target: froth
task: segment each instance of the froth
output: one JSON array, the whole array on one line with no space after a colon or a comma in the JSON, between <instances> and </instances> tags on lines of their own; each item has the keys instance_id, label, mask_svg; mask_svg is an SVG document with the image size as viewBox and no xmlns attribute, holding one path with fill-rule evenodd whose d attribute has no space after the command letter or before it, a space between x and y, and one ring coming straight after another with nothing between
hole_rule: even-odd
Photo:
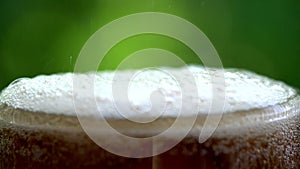
<instances>
[{"instance_id":1,"label":"froth","mask_svg":"<svg viewBox=\"0 0 300 169\"><path fill-rule=\"evenodd\" d=\"M16 108L36 112L42 112L54 114L76 115L77 112L89 116L98 116L100 111L104 117L111 118L138 117L155 117L160 115L168 117L176 116L179 110L183 104L189 104L191 109L195 107L191 106L195 104L199 105L198 111L183 111L182 116L189 116L193 113L203 114L212 113L227 113L247 110L264 108L286 102L297 93L295 90L281 82L264 77L248 71L233 69L209 69L198 66L190 66L181 68L168 68L140 70L129 70L117 72L119 78L115 78L116 72L111 71L93 72L78 74L69 73L48 75L42 75L32 78L21 79L13 83L3 90L0 96L0 103ZM220 85L212 81L210 72L224 72L225 88L225 98L223 111L211 111L211 102L215 94L212 90L212 85ZM128 88L128 98L114 95L113 84L123 82L129 74L134 74L130 81ZM192 84L187 77L185 70L189 70L193 76L198 88L198 92L193 90L187 91L183 100L180 86L177 82L176 77L182 77L183 81L183 86L188 86ZM133 111L127 111L121 112L115 105L129 104ZM152 97L154 93L162 96L165 104L156 103ZM156 105L162 106L161 111L150 111ZM74 80L79 84L74 88ZM92 86L93 93L88 92ZM199 96L195 97L194 92L197 92ZM77 104L75 109L74 103Z\"/></svg>"}]
</instances>

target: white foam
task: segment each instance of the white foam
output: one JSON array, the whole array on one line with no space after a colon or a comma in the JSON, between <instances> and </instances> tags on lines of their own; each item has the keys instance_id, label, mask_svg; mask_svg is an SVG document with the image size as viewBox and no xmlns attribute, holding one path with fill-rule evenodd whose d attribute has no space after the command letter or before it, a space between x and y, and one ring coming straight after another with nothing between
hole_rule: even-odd
<instances>
[{"instance_id":1,"label":"white foam","mask_svg":"<svg viewBox=\"0 0 300 169\"><path fill-rule=\"evenodd\" d=\"M38 76L31 79L27 78L21 79L13 83L3 90L0 96L0 102L12 107L37 112L43 112L55 114L76 115L76 111L87 115L97 115L100 111L103 116L110 118L137 117L155 117L160 115L167 116L177 116L178 110L185 104L191 105L186 107L194 108L192 105L199 104L199 111L182 111L183 115L188 116L192 113L227 113L245 110L263 108L285 102L296 94L295 90L281 82L277 81L246 71L234 69L224 69L226 99L224 102L224 112L218 111L210 108L212 98L217 98L218 93L212 93L212 85L218 86L217 81L212 81L208 70L216 75L216 72L223 72L219 69L208 69L198 66L189 66L184 68L173 68L149 69L142 71L136 70L118 71L118 78L114 79L115 73L111 71L105 71L96 73L92 72L80 74L67 73L63 74L43 75ZM129 103L123 95L118 95L118 92L113 92L112 84L116 83L121 84L127 80L131 74L136 74L132 78L128 90ZM194 97L196 92L191 85L193 84L187 75L186 68L191 72L197 84L198 92L198 97ZM176 78L183 78L182 85L188 88L191 87L184 96L183 102L181 104L182 95L180 86ZM129 105L131 111L125 111L118 114L119 109L114 106L123 105ZM160 106L158 111L151 111L156 105ZM161 104L161 97L163 98L164 104ZM75 87L72 81L76 82ZM76 110L73 103L76 103ZM157 96L153 100L152 96ZM93 106L96 102L97 106Z\"/></svg>"}]
</instances>

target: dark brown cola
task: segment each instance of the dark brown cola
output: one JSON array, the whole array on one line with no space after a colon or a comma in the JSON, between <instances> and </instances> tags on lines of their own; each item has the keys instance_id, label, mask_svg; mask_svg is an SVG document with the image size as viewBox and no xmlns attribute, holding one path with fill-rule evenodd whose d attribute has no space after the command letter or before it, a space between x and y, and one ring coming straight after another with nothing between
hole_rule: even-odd
<instances>
[{"instance_id":1,"label":"dark brown cola","mask_svg":"<svg viewBox=\"0 0 300 169\"><path fill-rule=\"evenodd\" d=\"M201 127L205 117L198 116L193 128L187 136L171 149L163 153L152 157L142 158L130 158L118 156L103 149L92 141L82 129L76 116L71 116L48 114L41 112L33 112L16 109L3 104L0 107L0 169L17 169L36 168L51 169L78 168L97 169L101 168L108 169L160 169L164 168L181 169L228 169L235 168L239 169L258 168L268 168L272 169L277 168L300 168L300 100L298 95L287 102L262 109L257 109L224 114L220 122L218 127L211 137L203 143L198 142L198 132L197 128ZM161 118L145 126L137 126L125 120L107 120L115 129L119 130L125 134L138 137L146 137L152 135L152 129L164 130L166 125L171 125L173 122L172 118ZM165 142L172 141L172 138L165 138ZM118 145L126 147L126 143ZM142 148L140 144L135 148ZM109 137L103 139L113 139Z\"/></svg>"}]
</instances>

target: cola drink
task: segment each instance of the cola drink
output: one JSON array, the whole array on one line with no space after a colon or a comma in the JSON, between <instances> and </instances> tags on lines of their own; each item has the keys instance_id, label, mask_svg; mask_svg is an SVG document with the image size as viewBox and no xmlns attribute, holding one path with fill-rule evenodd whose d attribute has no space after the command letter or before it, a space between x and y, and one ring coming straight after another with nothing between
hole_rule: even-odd
<instances>
[{"instance_id":1,"label":"cola drink","mask_svg":"<svg viewBox=\"0 0 300 169\"><path fill-rule=\"evenodd\" d=\"M86 87L84 83L92 74L75 74L71 73L36 77L32 79L24 79L12 84L2 91L0 98L1 103L0 108L0 164L1 168L83 168L154 168L158 169L165 168L181 169L200 168L218 169L223 168L300 168L300 97L295 89L280 82L245 71L228 69L224 71L226 94L224 105L224 111L212 135L203 142L199 141L199 133L204 126L209 108L204 102L212 97L200 92L197 100L202 100L194 122L190 124L190 115L183 116L180 125L175 129L179 134L186 125L191 125L191 128L184 138L179 140L175 137L165 137L161 139L159 144L166 145L171 142L179 142L169 149L161 153L139 158L133 158L122 156L109 151L106 147L101 147L87 133L76 113L72 112L74 108L72 100L74 96L72 81L73 75L84 80L81 84L82 88L76 96L82 105L78 105L81 112L86 113L84 117L92 128L94 123L101 123L103 117L93 116L94 109L89 104L92 99L99 103L100 109L106 106L104 114L105 121L117 131L130 137L141 138L151 137L171 127L176 120L176 116L172 116L173 109L177 103L176 99L168 103L166 109L167 113L148 123L138 123L121 116L111 115L116 111L108 108L112 100L108 99L112 93L102 93L108 89L104 86L111 83L110 72L97 73L99 77L101 92L92 96L78 97L80 93L85 92ZM154 144L149 145L139 144L130 147L126 141L112 136L108 133L103 133L96 137L107 142L119 143L115 145L129 152L158 146ZM148 85L152 88L164 89L166 98L177 98L174 88L154 85L163 83L148 83L153 80L142 77L146 81L140 80L135 82L142 86ZM208 81L204 70L200 67L189 67L196 80L199 88ZM210 111L212 120L218 120L220 113ZM169 70L182 75L180 68L166 69ZM194 99L183 100L184 104L194 104ZM160 77L160 72L149 72L154 77ZM134 88L133 93L141 93L140 88ZM139 101L144 99L138 95L132 95ZM134 106L146 106L139 102ZM164 78L168 83L170 79ZM152 115L142 114L147 117ZM208 125L204 127L212 127Z\"/></svg>"}]
</instances>

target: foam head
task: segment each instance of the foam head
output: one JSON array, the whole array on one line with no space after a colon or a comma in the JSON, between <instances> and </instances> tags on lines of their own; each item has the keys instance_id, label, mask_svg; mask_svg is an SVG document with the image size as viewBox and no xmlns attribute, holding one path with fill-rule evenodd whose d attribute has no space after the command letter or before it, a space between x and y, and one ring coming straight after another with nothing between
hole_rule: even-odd
<instances>
[{"instance_id":1,"label":"foam head","mask_svg":"<svg viewBox=\"0 0 300 169\"><path fill-rule=\"evenodd\" d=\"M0 96L0 103L19 109L35 112L42 112L54 114L75 115L78 110L88 116L96 116L100 111L105 118L119 118L140 116L149 117L162 115L168 117L176 116L176 110L183 104L199 104L199 109L196 114L217 113L229 113L239 111L263 108L286 102L290 98L296 95L296 91L292 88L283 83L248 71L233 69L227 69L223 70L225 83L225 96L223 112L210 112L211 101L214 96L212 89L212 85L219 85L212 82L209 71L221 72L221 69L206 68L198 66L189 66L182 68L167 68L140 70L136 70L116 71L120 77L127 77L128 74L134 74L128 87L128 97L114 97L113 83L122 82L123 79L114 78L116 72L111 71L93 72L78 74L69 73L48 75L42 75L32 78L25 78L13 83L3 90ZM182 94L180 91L180 87L173 76L169 76L168 72L178 77L186 78L183 69L188 69L194 77L198 91L190 90L185 96L192 96L181 101ZM150 111L153 101L150 100L154 93L162 96L165 104L161 105L164 111L157 114ZM116 101L119 105L128 104L136 111L118 112L115 106ZM75 91L73 85L74 79L80 82ZM74 107L74 98L82 104L77 105L77 111ZM91 86L93 86L93 95L85 91ZM183 85L190 86L190 81L184 81ZM198 97L192 97L195 92L198 92ZM190 116L191 114L187 113L182 116ZM91 106L96 103L97 106ZM128 101L123 100L128 98Z\"/></svg>"}]
</instances>

